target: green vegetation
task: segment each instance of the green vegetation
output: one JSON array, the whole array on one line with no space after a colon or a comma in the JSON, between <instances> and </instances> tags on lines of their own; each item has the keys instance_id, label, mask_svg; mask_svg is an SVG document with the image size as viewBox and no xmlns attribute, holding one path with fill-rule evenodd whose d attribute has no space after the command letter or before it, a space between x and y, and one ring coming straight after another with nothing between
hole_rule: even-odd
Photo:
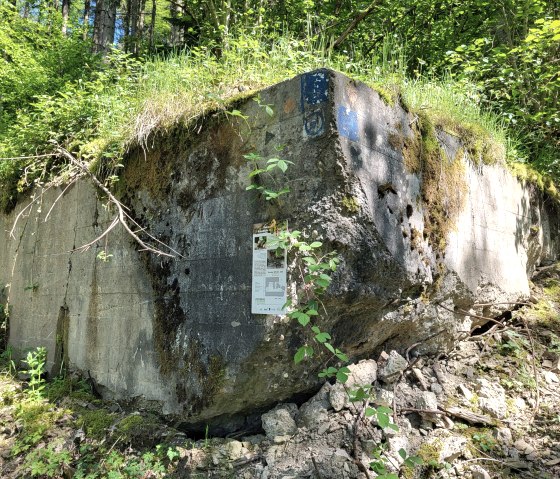
<instances>
[{"instance_id":1,"label":"green vegetation","mask_svg":"<svg viewBox=\"0 0 560 479\"><path fill-rule=\"evenodd\" d=\"M4 458L18 464L17 477L33 477L50 478L65 477L71 473L73 478L94 479L101 477L122 478L164 478L175 466L179 457L177 450L164 444L153 444L144 440L148 436L152 441L165 426L154 416L143 417L136 415L125 416L108 410L109 405L98 400L88 391L88 385L82 380L66 377L47 382L42 379L46 357L44 348L37 348L28 354L25 361L29 368L25 373L30 376L24 388L19 387L11 374L16 374L11 355L4 354L0 357L1 413L13 416L12 421L17 424L17 433L7 442L2 442L2 447L7 447Z\"/></svg>"},{"instance_id":2,"label":"green vegetation","mask_svg":"<svg viewBox=\"0 0 560 479\"><path fill-rule=\"evenodd\" d=\"M560 21L553 1L531 0L522 4L508 0L499 5L483 0L461 2L424 0L417 2L366 2L360 1L316 3L312 1L278 2L265 9L257 1L192 2L157 0L145 8L145 21L136 14L139 1L123 1L123 25L117 28L119 40L113 44L114 32L103 32L102 12L87 11L93 27L84 27L82 6L72 3L68 11L54 9L45 2L32 6L25 0L0 5L0 209L10 210L22 192L56 178L63 182L72 176L66 160L57 153L60 145L84 161L112 187L118 180L128 150L136 145L148 150L155 136L167 134L179 125L194 127L199 117L227 108L228 103L254 94L258 89L317 67L330 67L372 85L388 103L400 102L408 109L428 119L433 127L462 136L466 151L474 162L521 161L525 166L514 170L549 193L556 191L553 183L543 175L559 176L558 60L560 37Z\"/></svg>"}]
</instances>

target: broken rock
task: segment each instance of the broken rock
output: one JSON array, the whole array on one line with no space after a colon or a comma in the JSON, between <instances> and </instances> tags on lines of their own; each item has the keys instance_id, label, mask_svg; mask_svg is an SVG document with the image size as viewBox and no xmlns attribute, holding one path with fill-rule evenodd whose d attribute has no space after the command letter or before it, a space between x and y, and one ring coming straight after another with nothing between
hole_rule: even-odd
<instances>
[{"instance_id":1,"label":"broken rock","mask_svg":"<svg viewBox=\"0 0 560 479\"><path fill-rule=\"evenodd\" d=\"M297 406L292 403L279 405L270 411L262 415L262 425L267 437L272 439L278 436L289 436L295 434L297 428L294 416L297 412Z\"/></svg>"},{"instance_id":2,"label":"broken rock","mask_svg":"<svg viewBox=\"0 0 560 479\"><path fill-rule=\"evenodd\" d=\"M393 350L388 354L384 352L381 354L378 363L378 375L381 380L386 383L392 383L396 381L404 370L408 367L408 361L398 353Z\"/></svg>"}]
</instances>

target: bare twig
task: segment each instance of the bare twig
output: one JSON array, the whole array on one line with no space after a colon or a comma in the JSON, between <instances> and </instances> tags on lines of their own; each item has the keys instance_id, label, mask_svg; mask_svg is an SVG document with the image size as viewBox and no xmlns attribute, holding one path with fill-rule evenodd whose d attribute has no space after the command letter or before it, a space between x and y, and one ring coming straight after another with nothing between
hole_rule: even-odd
<instances>
[{"instance_id":1,"label":"bare twig","mask_svg":"<svg viewBox=\"0 0 560 479\"><path fill-rule=\"evenodd\" d=\"M509 305L511 304L516 305L529 306L532 304L531 303L515 301L513 302L505 302L485 303L476 303L471 306L476 307L482 307L498 305Z\"/></svg>"},{"instance_id":2,"label":"bare twig","mask_svg":"<svg viewBox=\"0 0 560 479\"><path fill-rule=\"evenodd\" d=\"M314 468L318 479L323 479L323 477L320 472L315 458L313 454L312 453L311 457Z\"/></svg>"},{"instance_id":3,"label":"bare twig","mask_svg":"<svg viewBox=\"0 0 560 479\"><path fill-rule=\"evenodd\" d=\"M358 14L340 36L336 39L332 45L333 49L337 49L345 40L348 36L367 16L371 14L377 5L379 0L374 0L367 8Z\"/></svg>"},{"instance_id":4,"label":"bare twig","mask_svg":"<svg viewBox=\"0 0 560 479\"><path fill-rule=\"evenodd\" d=\"M497 463L511 469L520 470L520 468L516 467L515 464L509 463L505 461L489 457L480 457L478 458L474 458L461 461L461 462L453 467L456 468L460 465L474 462L485 461ZM440 471L436 478L436 479L443 478L442 474L447 470L443 469L445 470ZM533 475L526 476L533 478ZM525 474L529 473L525 470Z\"/></svg>"},{"instance_id":5,"label":"bare twig","mask_svg":"<svg viewBox=\"0 0 560 479\"><path fill-rule=\"evenodd\" d=\"M436 306L440 307L454 314L459 315L472 317L483 320L495 323L496 324L504 326L504 323L497 320L493 318L483 316L470 313L460 309L456 310L453 310L445 306L440 303L436 303Z\"/></svg>"},{"instance_id":6,"label":"bare twig","mask_svg":"<svg viewBox=\"0 0 560 479\"><path fill-rule=\"evenodd\" d=\"M58 202L64 195L67 191L80 177L79 175L76 175L73 180L69 183L55 200L51 206L46 216L45 217L44 222L46 222L55 206Z\"/></svg>"},{"instance_id":7,"label":"bare twig","mask_svg":"<svg viewBox=\"0 0 560 479\"><path fill-rule=\"evenodd\" d=\"M142 249L139 251L148 251L160 255L170 257L174 257L175 255L163 251L147 244L131 229L126 219L130 218L126 213L124 207L121 203L99 179L89 170L85 164L77 159L69 152L63 148L59 147L58 152L74 165L78 167L83 173L91 179L94 184L106 194L109 200L117 209L117 215L113 220L108 228L95 240L78 248L77 251L84 251L90 248L94 243L107 235L116 225L120 223L126 231Z\"/></svg>"},{"instance_id":8,"label":"bare twig","mask_svg":"<svg viewBox=\"0 0 560 479\"><path fill-rule=\"evenodd\" d=\"M523 323L526 331L528 335L530 343L532 355L532 366L535 383L536 394L535 397L535 404L531 418L530 422L532 423L537 415L539 410L540 402L540 395L538 374L536 362L536 353L534 341L533 337L528 326L528 324L525 318L521 317Z\"/></svg>"},{"instance_id":9,"label":"bare twig","mask_svg":"<svg viewBox=\"0 0 560 479\"><path fill-rule=\"evenodd\" d=\"M49 154L34 155L28 156L8 157L4 157L0 158L0 161L13 161L25 159L37 159L46 157L50 157L57 156L57 154L55 153L51 153Z\"/></svg>"},{"instance_id":10,"label":"bare twig","mask_svg":"<svg viewBox=\"0 0 560 479\"><path fill-rule=\"evenodd\" d=\"M447 416L451 416L465 421L471 424L480 424L488 426L495 426L495 422L490 417L474 413L470 411L453 407L449 408L443 408L434 410L411 408L401 408L397 411L400 413L405 413L410 412L430 414Z\"/></svg>"},{"instance_id":11,"label":"bare twig","mask_svg":"<svg viewBox=\"0 0 560 479\"><path fill-rule=\"evenodd\" d=\"M34 204L41 199L45 193L45 192L49 190L51 186L49 186L44 189L43 189L39 195L40 196L34 196L31 202L20 211L17 215L11 230L10 231L9 236L15 239L14 232L18 222L22 215Z\"/></svg>"}]
</instances>

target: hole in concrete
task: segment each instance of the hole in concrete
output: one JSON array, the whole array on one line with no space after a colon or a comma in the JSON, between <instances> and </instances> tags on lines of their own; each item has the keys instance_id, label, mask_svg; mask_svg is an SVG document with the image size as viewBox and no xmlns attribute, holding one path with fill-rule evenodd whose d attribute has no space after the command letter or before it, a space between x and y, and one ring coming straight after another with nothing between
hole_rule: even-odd
<instances>
[{"instance_id":1,"label":"hole in concrete","mask_svg":"<svg viewBox=\"0 0 560 479\"><path fill-rule=\"evenodd\" d=\"M393 214L393 210L388 206L387 207L388 211L392 214Z\"/></svg>"},{"instance_id":2,"label":"hole in concrete","mask_svg":"<svg viewBox=\"0 0 560 479\"><path fill-rule=\"evenodd\" d=\"M413 209L412 205L408 204L407 203L406 210L406 214L409 219L411 217L413 213Z\"/></svg>"},{"instance_id":3,"label":"hole in concrete","mask_svg":"<svg viewBox=\"0 0 560 479\"><path fill-rule=\"evenodd\" d=\"M391 193L396 195L397 193L392 184L390 183L384 183L386 184L379 185L378 188L378 195L380 199L384 197L387 193Z\"/></svg>"},{"instance_id":4,"label":"hole in concrete","mask_svg":"<svg viewBox=\"0 0 560 479\"><path fill-rule=\"evenodd\" d=\"M184 273L186 274L184 275L189 275L190 273L190 268L185 268Z\"/></svg>"}]
</instances>

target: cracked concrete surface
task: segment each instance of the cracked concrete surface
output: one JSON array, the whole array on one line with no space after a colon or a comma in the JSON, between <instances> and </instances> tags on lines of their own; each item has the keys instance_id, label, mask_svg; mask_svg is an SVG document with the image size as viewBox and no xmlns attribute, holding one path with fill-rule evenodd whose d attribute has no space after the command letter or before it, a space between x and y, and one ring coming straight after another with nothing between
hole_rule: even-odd
<instances>
[{"instance_id":1,"label":"cracked concrete surface","mask_svg":"<svg viewBox=\"0 0 560 479\"><path fill-rule=\"evenodd\" d=\"M17 214L28 204L23 200L12 214L0 216L0 285L9 284L10 342L19 352L42 345L49 349L48 366L54 375L61 366L90 373L105 396L131 399L150 404L190 424L215 422L230 430L243 427L245 414L318 386L314 364L294 365L291 357L304 338L285 318L251 315L251 226L274 218L287 219L292 227L313 232L330 249L338 250L343 260L327 299L330 315L325 325L343 348L355 357L365 357L384 348L402 350L439 330L445 331L423 346L427 352L449 347L461 332L470 330L470 319L437 307L435 302L467 309L476 302L513 301L528 296L528 273L539 263L558 256L560 236L558 211L535 190L521 184L500 166L475 167L465 161L466 198L455 228L447 237L445 255L439 259L422 232L425 227L420 175L407 172L403 154L390 140L390 134L412 135L410 114L400 108L387 106L374 91L337 73L320 70L271 87L260 94L263 103L275 105L272 119L251 99L238 106L249 119L251 128L211 117L196 136L191 133L157 140L153 151L130 153L123 176L123 200L138 223L184 256L173 260L143 254L119 228L83 254L70 252L97 237L111 221L111 214L87 180L70 187L43 221L62 190L49 189L19 218L12 237L8 236ZM277 156L276 146L283 145L282 157L295 162L286 175L292 192L279 206L268 204L246 191L248 167L242 155L254 150L266 157ZM110 255L105 262L97 256L103 251Z\"/></svg>"}]
</instances>

